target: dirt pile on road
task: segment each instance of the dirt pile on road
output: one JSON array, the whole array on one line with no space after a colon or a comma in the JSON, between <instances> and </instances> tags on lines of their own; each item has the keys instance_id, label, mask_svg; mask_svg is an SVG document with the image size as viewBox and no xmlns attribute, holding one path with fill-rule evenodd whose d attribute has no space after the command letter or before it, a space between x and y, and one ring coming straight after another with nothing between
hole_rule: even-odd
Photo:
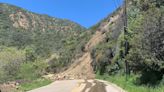
<instances>
[{"instance_id":1,"label":"dirt pile on road","mask_svg":"<svg viewBox=\"0 0 164 92\"><path fill-rule=\"evenodd\" d=\"M54 77L56 80L69 79L93 79L95 77L91 64L92 60L89 52L88 52L84 54L83 55L80 59L79 57L79 61L76 61L80 63L77 63L71 66L72 67L62 73L58 74Z\"/></svg>"},{"instance_id":2,"label":"dirt pile on road","mask_svg":"<svg viewBox=\"0 0 164 92\"><path fill-rule=\"evenodd\" d=\"M108 22L102 23L99 27L95 32L91 38L85 46L83 54L80 58L76 59L72 65L65 71L57 74L51 75L50 79L56 80L73 79L91 79L95 78L95 76L92 65L91 64L93 60L92 61L91 55L91 51L96 45L100 44L100 42L104 41L104 40L106 36L106 32L109 32L110 30L109 25L113 24L113 22L114 22L118 19L119 15L118 15L111 17Z\"/></svg>"},{"instance_id":3,"label":"dirt pile on road","mask_svg":"<svg viewBox=\"0 0 164 92\"><path fill-rule=\"evenodd\" d=\"M71 79L94 79L95 77L95 76L91 63L92 63L91 52L90 52L93 47L94 47L102 41L103 41L104 37L105 39L105 34L101 33L103 32L97 31L88 42L85 46L85 51L81 57L74 61L76 62L70 66L70 68L63 72L55 75L54 78L56 80Z\"/></svg>"}]
</instances>

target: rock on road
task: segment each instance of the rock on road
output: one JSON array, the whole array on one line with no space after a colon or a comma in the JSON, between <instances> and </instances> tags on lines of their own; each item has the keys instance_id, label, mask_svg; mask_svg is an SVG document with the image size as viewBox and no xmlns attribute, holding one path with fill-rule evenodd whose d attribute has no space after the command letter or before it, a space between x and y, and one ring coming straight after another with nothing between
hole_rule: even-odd
<instances>
[{"instance_id":1,"label":"rock on road","mask_svg":"<svg viewBox=\"0 0 164 92\"><path fill-rule=\"evenodd\" d=\"M117 86L113 84L109 83L105 81L99 80L63 80L61 81L56 81L53 83L52 83L49 85L39 88L29 91L27 92L126 92Z\"/></svg>"}]
</instances>

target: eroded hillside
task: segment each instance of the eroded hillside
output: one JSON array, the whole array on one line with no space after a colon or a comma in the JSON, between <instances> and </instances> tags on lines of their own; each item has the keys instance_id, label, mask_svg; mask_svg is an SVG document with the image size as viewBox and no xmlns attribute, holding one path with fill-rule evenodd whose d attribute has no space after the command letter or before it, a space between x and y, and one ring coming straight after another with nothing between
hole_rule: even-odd
<instances>
[{"instance_id":1,"label":"eroded hillside","mask_svg":"<svg viewBox=\"0 0 164 92\"><path fill-rule=\"evenodd\" d=\"M71 79L91 79L95 78L95 74L100 75L100 78L107 78L114 79L113 76L120 77L126 75L132 74L132 79L129 75L130 81L130 85L135 86L138 91L138 85L146 85L150 86L163 85L164 63L163 52L164 42L163 44L164 24L164 2L160 0L134 0L127 2L128 10L127 8L128 15L127 13L128 23L127 33L126 36L124 32L124 28L125 17L122 6L113 13L103 20L96 25L87 30L77 24L70 21L56 18L52 18L46 15L42 15L36 14L14 6L6 4L0 4L0 83L6 83L10 81L14 81L14 83L19 83L19 84L35 82L36 79L44 77L50 79L56 80ZM126 77L126 81L123 80L123 87L128 88L130 86L124 86L127 80L127 76ZM126 50L127 55L125 55L125 42L128 46L127 51ZM130 87L128 92L133 92L131 86ZM117 84L121 79L116 79ZM105 77L102 75L107 75ZM112 75L112 77L108 76ZM139 90L143 90L142 88Z\"/></svg>"},{"instance_id":2,"label":"eroded hillside","mask_svg":"<svg viewBox=\"0 0 164 92\"><path fill-rule=\"evenodd\" d=\"M65 71L58 74L56 74L49 76L49 75L44 77L51 77L49 78L57 80L70 79L94 79L95 77L94 66L95 62L92 57L92 50L98 45L105 41L106 41L107 37L107 33L112 33L116 35L117 34L115 33L119 33L117 35L119 35L120 32L115 32L116 31L115 27L118 28L115 26L120 26L121 24L123 22L120 22L122 18L123 11L121 10L122 9L118 10L116 14L112 14L114 15L108 17L105 21L102 21L95 31L94 33L85 45L83 49L83 53L80 58L75 59L73 64ZM119 23L120 25L118 25ZM116 38L117 40L117 37Z\"/></svg>"},{"instance_id":3,"label":"eroded hillside","mask_svg":"<svg viewBox=\"0 0 164 92\"><path fill-rule=\"evenodd\" d=\"M61 31L81 31L86 29L75 23L68 20L61 19L55 18L53 18L47 15L42 15L36 14L20 8L18 7L6 4L0 3L1 24L2 23L1 27L14 28L16 30L21 29L23 32L23 30L34 31L46 31L50 30Z\"/></svg>"},{"instance_id":4,"label":"eroded hillside","mask_svg":"<svg viewBox=\"0 0 164 92\"><path fill-rule=\"evenodd\" d=\"M0 82L4 82L16 80L16 79L21 80L31 80L35 79L40 76L40 77L44 74L48 72L55 73L63 70L67 67L72 63L73 63L73 58L78 57L82 52L81 47L83 47L86 42L86 38L87 40L91 34L90 32L86 32L86 29L78 24L68 20L63 19L53 18L47 15L42 15L33 13L22 8L7 4L0 3L0 58L0 64L1 62L0 69ZM34 71L33 74L29 72L27 71ZM6 58L10 56L12 58Z\"/></svg>"}]
</instances>

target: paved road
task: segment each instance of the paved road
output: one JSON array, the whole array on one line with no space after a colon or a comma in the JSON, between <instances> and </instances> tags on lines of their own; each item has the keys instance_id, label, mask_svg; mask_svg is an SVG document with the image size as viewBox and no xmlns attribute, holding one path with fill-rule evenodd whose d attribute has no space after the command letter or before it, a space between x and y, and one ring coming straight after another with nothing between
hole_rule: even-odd
<instances>
[{"instance_id":1,"label":"paved road","mask_svg":"<svg viewBox=\"0 0 164 92\"><path fill-rule=\"evenodd\" d=\"M30 92L125 92L122 89L117 86L113 84L107 83L106 81L98 80L65 80L61 81L56 81L53 83L49 85L36 89L35 89L31 91L27 91Z\"/></svg>"}]
</instances>

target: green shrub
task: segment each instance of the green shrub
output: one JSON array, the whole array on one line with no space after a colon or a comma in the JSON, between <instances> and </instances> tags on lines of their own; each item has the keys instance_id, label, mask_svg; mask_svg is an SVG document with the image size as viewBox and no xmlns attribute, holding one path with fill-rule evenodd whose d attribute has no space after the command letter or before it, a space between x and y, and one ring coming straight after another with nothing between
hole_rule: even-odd
<instances>
[{"instance_id":1,"label":"green shrub","mask_svg":"<svg viewBox=\"0 0 164 92\"><path fill-rule=\"evenodd\" d=\"M47 64L43 61L38 59L33 62L29 61L26 61L25 51L21 50L19 50L15 48L0 47L0 82L4 82L16 80L31 80L41 77L45 72L46 67L47 69Z\"/></svg>"},{"instance_id":2,"label":"green shrub","mask_svg":"<svg viewBox=\"0 0 164 92\"><path fill-rule=\"evenodd\" d=\"M0 78L1 76L0 81L3 82L15 79L18 72L21 64L25 61L25 52L21 50L19 50L15 48L0 47L0 74L1 72Z\"/></svg>"},{"instance_id":3,"label":"green shrub","mask_svg":"<svg viewBox=\"0 0 164 92\"><path fill-rule=\"evenodd\" d=\"M164 90L164 85L158 85L154 87L149 87L145 85L136 85L136 78L139 76L133 75L127 77L123 75L118 74L118 75L109 76L108 74L100 75L99 76L97 73L96 78L101 79L114 83L122 88L128 92L163 92Z\"/></svg>"},{"instance_id":4,"label":"green shrub","mask_svg":"<svg viewBox=\"0 0 164 92\"><path fill-rule=\"evenodd\" d=\"M45 79L40 79L40 78L36 80L34 80L31 82L24 83L20 85L20 90L25 91L27 91L37 88L48 85L49 84L53 81Z\"/></svg>"},{"instance_id":5,"label":"green shrub","mask_svg":"<svg viewBox=\"0 0 164 92\"><path fill-rule=\"evenodd\" d=\"M21 64L21 67L20 65L18 76L17 74L18 79L31 80L33 80L39 78L45 73L45 69L47 68L47 64L42 61L36 61L34 62L30 62Z\"/></svg>"}]
</instances>

